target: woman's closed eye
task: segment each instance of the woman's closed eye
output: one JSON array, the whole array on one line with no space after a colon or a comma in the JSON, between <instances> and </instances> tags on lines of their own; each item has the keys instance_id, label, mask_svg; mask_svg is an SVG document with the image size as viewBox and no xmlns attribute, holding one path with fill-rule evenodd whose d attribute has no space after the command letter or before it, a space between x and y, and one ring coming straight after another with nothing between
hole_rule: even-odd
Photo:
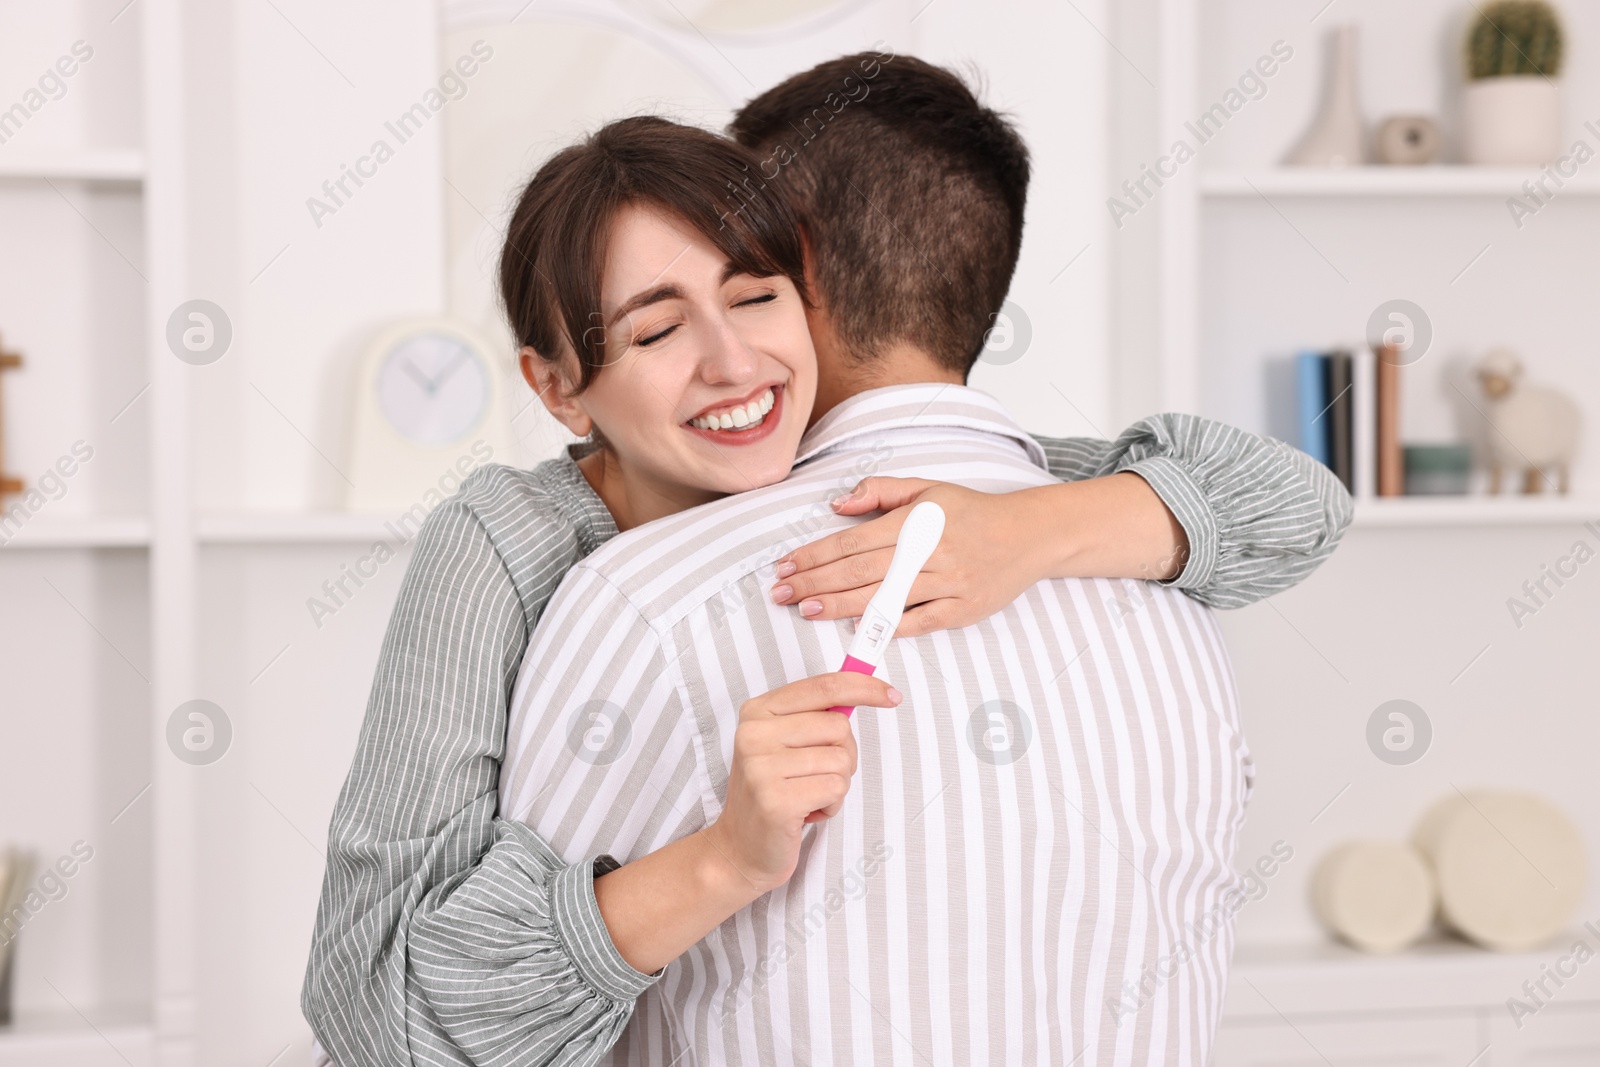
<instances>
[{"instance_id":1,"label":"woman's closed eye","mask_svg":"<svg viewBox=\"0 0 1600 1067\"><path fill-rule=\"evenodd\" d=\"M633 343L639 347L647 347L665 338L677 329L678 324L674 323L654 332L638 337Z\"/></svg>"},{"instance_id":2,"label":"woman's closed eye","mask_svg":"<svg viewBox=\"0 0 1600 1067\"><path fill-rule=\"evenodd\" d=\"M677 329L680 323L673 323L657 329L651 328L637 336L632 344L637 347L648 347L666 338ZM754 294L735 301L733 307L740 308L758 306L777 300L777 294L769 291Z\"/></svg>"}]
</instances>

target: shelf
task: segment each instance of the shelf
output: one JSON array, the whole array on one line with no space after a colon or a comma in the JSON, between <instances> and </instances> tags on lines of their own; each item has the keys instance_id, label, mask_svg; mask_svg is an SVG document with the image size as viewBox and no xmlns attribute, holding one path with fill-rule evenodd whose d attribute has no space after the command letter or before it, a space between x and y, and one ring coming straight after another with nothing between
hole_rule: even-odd
<instances>
[{"instance_id":1,"label":"shelf","mask_svg":"<svg viewBox=\"0 0 1600 1067\"><path fill-rule=\"evenodd\" d=\"M1504 1009L1506 998L1581 939L1593 944L1595 933L1576 926L1537 950L1513 953L1492 952L1440 935L1393 955L1371 955L1326 940L1295 945L1239 945L1234 956L1224 1015L1233 1020L1324 1012L1423 1012L1486 1008ZM1569 979L1560 994L1563 1005L1600 1004L1600 970Z\"/></svg>"},{"instance_id":2,"label":"shelf","mask_svg":"<svg viewBox=\"0 0 1600 1067\"><path fill-rule=\"evenodd\" d=\"M213 544L305 544L370 543L379 539L392 543L401 539L399 533L390 531L386 525L394 522L393 516L328 512L324 513L242 513L206 515L199 519L199 537L202 542Z\"/></svg>"},{"instance_id":3,"label":"shelf","mask_svg":"<svg viewBox=\"0 0 1600 1067\"><path fill-rule=\"evenodd\" d=\"M198 521L197 537L202 543L248 545L370 543L378 539L393 543L415 536L415 528L389 528L395 521L392 516L328 512L324 513L233 513L202 516ZM7 541L5 528L0 527L0 552L28 549L101 548L143 548L150 544L150 527L147 519L137 516L55 516L41 514L28 519Z\"/></svg>"},{"instance_id":4,"label":"shelf","mask_svg":"<svg viewBox=\"0 0 1600 1067\"><path fill-rule=\"evenodd\" d=\"M1288 167L1202 172L1199 187L1204 196L1220 198L1265 196L1400 197L1416 196L1437 197L1468 196L1501 197L1524 196L1523 183L1541 176L1541 169L1455 166L1444 165L1412 167L1371 165L1355 167ZM1558 196L1600 195L1600 175L1583 170L1555 191Z\"/></svg>"},{"instance_id":5,"label":"shelf","mask_svg":"<svg viewBox=\"0 0 1600 1067\"><path fill-rule=\"evenodd\" d=\"M73 1011L37 1015L21 1015L13 1025L0 1026L0 1067L36 1067L42 1063L54 1067L107 1067L130 1064L139 1067L154 1063L154 1031L146 1019L131 1011L96 1013L92 1025Z\"/></svg>"},{"instance_id":6,"label":"shelf","mask_svg":"<svg viewBox=\"0 0 1600 1067\"><path fill-rule=\"evenodd\" d=\"M1409 497L1356 500L1353 525L1375 527L1546 524L1600 522L1600 499L1546 496L1529 498L1517 496L1488 497L1481 496Z\"/></svg>"},{"instance_id":7,"label":"shelf","mask_svg":"<svg viewBox=\"0 0 1600 1067\"><path fill-rule=\"evenodd\" d=\"M7 541L7 527L0 527L0 552L27 549L146 547L149 543L149 524L145 518L138 516L54 516L47 513L30 517ZM0 521L4 521L4 513L0 510Z\"/></svg>"},{"instance_id":8,"label":"shelf","mask_svg":"<svg viewBox=\"0 0 1600 1067\"><path fill-rule=\"evenodd\" d=\"M0 179L84 181L122 183L142 183L145 173L145 157L141 152L130 150L41 149L0 152Z\"/></svg>"}]
</instances>

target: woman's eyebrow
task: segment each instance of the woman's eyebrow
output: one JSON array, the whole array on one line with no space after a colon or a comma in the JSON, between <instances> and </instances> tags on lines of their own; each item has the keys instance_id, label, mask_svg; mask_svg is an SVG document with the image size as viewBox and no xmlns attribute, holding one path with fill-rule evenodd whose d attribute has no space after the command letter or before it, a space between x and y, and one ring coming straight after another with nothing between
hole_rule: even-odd
<instances>
[{"instance_id":1,"label":"woman's eyebrow","mask_svg":"<svg viewBox=\"0 0 1600 1067\"><path fill-rule=\"evenodd\" d=\"M605 323L608 328L625 315L646 306L663 300L683 298L684 294L679 286L669 283L644 290L625 301ZM718 284L724 284L732 278L744 272L731 261L724 265Z\"/></svg>"},{"instance_id":2,"label":"woman's eyebrow","mask_svg":"<svg viewBox=\"0 0 1600 1067\"><path fill-rule=\"evenodd\" d=\"M642 291L625 301L606 322L608 328L623 316L646 306L664 300L682 298L684 294L680 287L674 284L666 284Z\"/></svg>"}]
</instances>

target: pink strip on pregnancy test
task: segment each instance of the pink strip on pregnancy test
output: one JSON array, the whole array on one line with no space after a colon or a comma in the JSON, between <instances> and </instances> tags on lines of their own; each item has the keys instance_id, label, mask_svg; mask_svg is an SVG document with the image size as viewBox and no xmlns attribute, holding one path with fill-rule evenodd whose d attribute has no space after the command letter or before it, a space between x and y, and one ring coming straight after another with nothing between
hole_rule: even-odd
<instances>
[{"instance_id":1,"label":"pink strip on pregnancy test","mask_svg":"<svg viewBox=\"0 0 1600 1067\"><path fill-rule=\"evenodd\" d=\"M902 617L912 584L938 544L945 525L944 511L935 503L926 500L913 507L898 535L892 560L885 578L863 614L841 670L868 675L874 674ZM835 706L829 709L850 716L853 706Z\"/></svg>"}]
</instances>

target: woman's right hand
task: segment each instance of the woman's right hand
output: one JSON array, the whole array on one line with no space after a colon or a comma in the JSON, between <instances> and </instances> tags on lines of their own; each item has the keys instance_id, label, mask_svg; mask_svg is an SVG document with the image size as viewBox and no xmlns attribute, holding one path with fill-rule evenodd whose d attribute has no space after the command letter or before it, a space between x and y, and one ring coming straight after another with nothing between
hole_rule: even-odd
<instances>
[{"instance_id":1,"label":"woman's right hand","mask_svg":"<svg viewBox=\"0 0 1600 1067\"><path fill-rule=\"evenodd\" d=\"M804 824L834 816L840 809L857 766L857 748L850 717L828 709L834 706L893 707L901 703L901 694L879 678L843 671L819 675L792 683L743 702L736 730L726 803L717 821L703 832L751 887L762 895L786 883L796 867Z\"/></svg>"}]
</instances>

